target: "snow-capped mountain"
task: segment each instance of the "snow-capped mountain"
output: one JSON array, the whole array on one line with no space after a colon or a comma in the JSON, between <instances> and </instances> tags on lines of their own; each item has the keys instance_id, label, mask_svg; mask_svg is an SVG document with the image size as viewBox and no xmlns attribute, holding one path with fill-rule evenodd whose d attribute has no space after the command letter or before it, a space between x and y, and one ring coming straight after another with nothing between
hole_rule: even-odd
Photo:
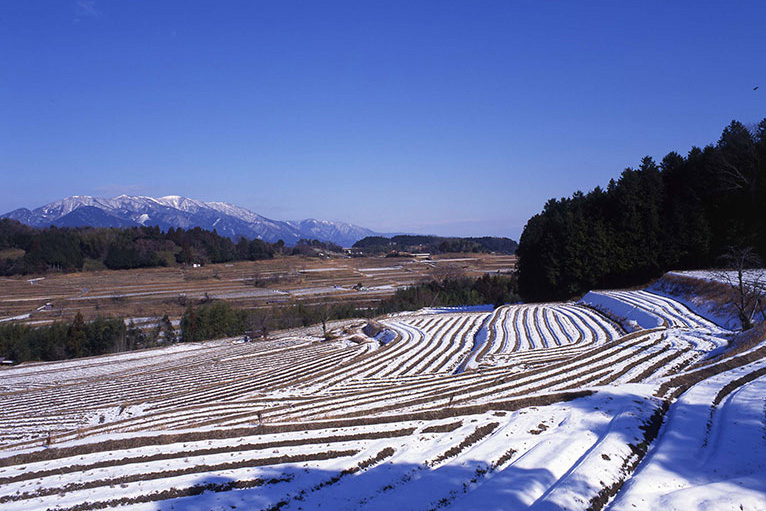
<instances>
[{"instance_id":1,"label":"snow-capped mountain","mask_svg":"<svg viewBox=\"0 0 766 511\"><path fill-rule=\"evenodd\" d=\"M350 224L312 219L307 219L300 221L288 221L287 223L302 233L302 238L325 240L332 240L333 242L345 247L353 245L355 242L368 236L374 236L378 234L365 228Z\"/></svg>"},{"instance_id":2,"label":"snow-capped mountain","mask_svg":"<svg viewBox=\"0 0 766 511\"><path fill-rule=\"evenodd\" d=\"M222 202L206 202L179 196L151 197L122 195L111 199L87 196L72 196L45 205L33 210L21 208L0 216L4 218L10 218L35 227L46 227L52 225L63 227L90 226L99 227L158 226L164 229L172 227L214 229L220 234L236 240L241 237L261 239L272 242L282 239L290 246L302 238L330 241L343 246L349 246L358 240L376 233L368 229L346 223L323 221L313 219L286 222L269 219L239 206Z\"/></svg>"}]
</instances>

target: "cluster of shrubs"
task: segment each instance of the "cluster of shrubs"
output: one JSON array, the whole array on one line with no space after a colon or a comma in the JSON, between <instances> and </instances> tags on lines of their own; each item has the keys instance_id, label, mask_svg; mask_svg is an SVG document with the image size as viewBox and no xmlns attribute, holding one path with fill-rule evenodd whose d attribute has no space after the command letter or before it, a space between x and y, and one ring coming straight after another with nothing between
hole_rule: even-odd
<instances>
[{"instance_id":1,"label":"cluster of shrubs","mask_svg":"<svg viewBox=\"0 0 766 511\"><path fill-rule=\"evenodd\" d=\"M19 363L29 361L53 361L99 355L152 347L177 342L177 334L168 316L164 316L157 325L147 329L138 328L132 322L127 325L122 318L99 317L87 323L79 312L71 323L57 322L48 325L36 326L14 322L0 324L0 357Z\"/></svg>"},{"instance_id":2,"label":"cluster of shrubs","mask_svg":"<svg viewBox=\"0 0 766 511\"><path fill-rule=\"evenodd\" d=\"M507 303L514 303L519 301L516 278L511 275L493 274L487 274L476 279L468 277L462 277L446 278L442 280L433 280L397 290L394 296L380 303L376 312L380 314L406 310L415 310L426 307L477 305L491 304L497 306Z\"/></svg>"},{"instance_id":3,"label":"cluster of shrubs","mask_svg":"<svg viewBox=\"0 0 766 511\"><path fill-rule=\"evenodd\" d=\"M79 312L71 324L59 322L44 326L32 326L13 322L0 325L0 356L18 362L33 360L49 361L103 354L118 351L125 345L127 330L123 320L100 317L93 321L85 323L82 316Z\"/></svg>"}]
</instances>

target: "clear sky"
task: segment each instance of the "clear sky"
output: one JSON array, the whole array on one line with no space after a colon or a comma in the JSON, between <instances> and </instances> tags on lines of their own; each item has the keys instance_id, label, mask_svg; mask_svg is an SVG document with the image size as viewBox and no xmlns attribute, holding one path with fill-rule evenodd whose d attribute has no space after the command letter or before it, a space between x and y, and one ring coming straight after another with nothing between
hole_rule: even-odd
<instances>
[{"instance_id":1,"label":"clear sky","mask_svg":"<svg viewBox=\"0 0 766 511\"><path fill-rule=\"evenodd\" d=\"M70 195L182 195L208 201L227 201L279 220L314 218L347 221L384 232L401 231L450 235L500 235L518 238L527 219L550 199L604 184L647 154L659 160L667 153L715 142L731 119L752 123L766 117L766 3L762 1L447 1L387 0L321 1L1 0L0 17L0 212L40 205Z\"/></svg>"}]
</instances>

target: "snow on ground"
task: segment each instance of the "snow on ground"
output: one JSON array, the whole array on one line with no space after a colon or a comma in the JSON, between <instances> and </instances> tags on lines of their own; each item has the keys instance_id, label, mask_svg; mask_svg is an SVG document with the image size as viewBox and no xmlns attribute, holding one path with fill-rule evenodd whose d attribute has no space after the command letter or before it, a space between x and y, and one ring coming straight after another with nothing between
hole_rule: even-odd
<instances>
[{"instance_id":1,"label":"snow on ground","mask_svg":"<svg viewBox=\"0 0 766 511\"><path fill-rule=\"evenodd\" d=\"M289 296L287 292L278 290L263 288L257 288L244 291L222 292L209 292L208 297L212 299L231 299L252 298L269 296L267 297L282 297Z\"/></svg>"},{"instance_id":2,"label":"snow on ground","mask_svg":"<svg viewBox=\"0 0 766 511\"><path fill-rule=\"evenodd\" d=\"M672 297L682 302L696 313L706 317L725 328L735 330L741 328L741 324L734 306L723 303L707 302L684 289L675 289L672 280L669 284L665 279L661 279L649 289L662 295L673 292ZM726 287L737 288L739 280L737 271L709 270L697 270L695 271L686 271L668 272L668 276L677 276L721 283ZM755 286L762 291L766 285L766 268L743 270L743 283L751 288Z\"/></svg>"},{"instance_id":3,"label":"snow on ground","mask_svg":"<svg viewBox=\"0 0 766 511\"><path fill-rule=\"evenodd\" d=\"M417 434L360 441L326 441L333 436L374 434L376 429L366 426L312 432L309 436L297 433L182 444L157 445L25 464L24 469L1 469L3 509L16 510L59 506L65 508L81 503L135 498L173 488L256 478L275 478L283 480L251 489L204 493L194 497L172 499L161 503L159 509L219 509L225 506L247 509L264 509L282 502L282 509L374 510L395 508L403 510L426 509L435 505L453 505L455 509L506 509L511 502L528 505L536 501L567 502L585 485L590 492L600 488L598 480L618 478L621 459L631 451L625 443L641 437L641 425L657 406L646 394L647 388L638 387L616 391L606 390L578 400L509 413L495 412L464 416L445 431L428 431L450 421L400 422L397 427L414 427ZM323 452L356 452L324 460L262 465L259 461L278 456L320 456ZM383 463L370 462L370 467L345 476L344 472L388 449L392 452ZM222 466L221 470L205 473L178 474L193 466ZM131 510L158 509L156 501L124 507ZM110 459L137 460L99 468ZM257 449L257 445L275 445L280 442L300 445ZM225 463L233 467L241 461L247 466L223 469ZM150 455L158 461L139 461ZM27 479L25 473L42 475ZM207 450L218 454L194 454ZM12 495L30 495L19 500Z\"/></svg>"},{"instance_id":4,"label":"snow on ground","mask_svg":"<svg viewBox=\"0 0 766 511\"><path fill-rule=\"evenodd\" d=\"M29 319L31 314L32 313L26 313L28 314L24 314L0 319L0 322L4 322L11 321Z\"/></svg>"},{"instance_id":5,"label":"snow on ground","mask_svg":"<svg viewBox=\"0 0 766 511\"><path fill-rule=\"evenodd\" d=\"M466 312L490 312L494 310L494 305L490 304L485 304L483 305L457 306L449 307L433 307L421 309L421 312L425 314L445 313Z\"/></svg>"},{"instance_id":6,"label":"snow on ground","mask_svg":"<svg viewBox=\"0 0 766 511\"><path fill-rule=\"evenodd\" d=\"M83 359L45 363L33 363L23 364L5 372L0 380L0 391L5 392L17 391L37 387L58 384L63 381L82 380L115 373L124 370L133 368L138 364L145 366L152 364L165 364L171 359L194 355L201 350L205 351L218 348L224 343L220 341L201 342L177 344L161 349L152 349Z\"/></svg>"},{"instance_id":7,"label":"snow on ground","mask_svg":"<svg viewBox=\"0 0 766 511\"><path fill-rule=\"evenodd\" d=\"M400 264L399 266L379 267L364 268L360 268L356 270L362 273L367 272L385 272L401 270L403 268Z\"/></svg>"},{"instance_id":8,"label":"snow on ground","mask_svg":"<svg viewBox=\"0 0 766 511\"><path fill-rule=\"evenodd\" d=\"M661 278L647 289L653 293L671 298L681 303L695 313L729 330L737 330L741 328L741 323L738 317L736 309L733 305L726 303L717 303L713 301L709 301L702 297L695 295L693 289L689 289L683 285L679 285L672 280L673 275L689 278L717 281L713 278L707 278L711 275L706 272L671 272L667 275L672 278Z\"/></svg>"},{"instance_id":9,"label":"snow on ground","mask_svg":"<svg viewBox=\"0 0 766 511\"><path fill-rule=\"evenodd\" d=\"M766 443L764 439L766 431L766 375L744 384L726 396L723 402L716 407L711 407L711 403L727 384L749 373L766 367L766 359L721 374L697 384L688 391L673 405L656 445L640 468L634 475L610 508L614 511L631 510L676 510L683 511L691 509L716 511L725 509L766 510Z\"/></svg>"},{"instance_id":10,"label":"snow on ground","mask_svg":"<svg viewBox=\"0 0 766 511\"><path fill-rule=\"evenodd\" d=\"M184 293L187 298L200 298L206 295L210 298L225 299L271 296L283 296L288 294L283 291L265 288L254 288L241 291L221 292L211 291L204 293L196 293L188 292ZM143 296L154 296L159 295L178 296L177 290L164 291L160 290L156 291L148 291L113 294L109 294L89 295L66 298L70 301L80 301L97 299L116 298Z\"/></svg>"},{"instance_id":11,"label":"snow on ground","mask_svg":"<svg viewBox=\"0 0 766 511\"><path fill-rule=\"evenodd\" d=\"M574 510L599 509L612 490L618 492L609 509L766 509L766 400L766 343L750 342L744 352L728 355L730 333L694 313L678 301L644 291L602 291L587 294L582 303L513 305L482 312L465 308L396 314L380 320L377 337L357 342L363 322L337 323L351 329L338 341L321 341L316 327L277 333L270 340L236 344L230 339L64 362L31 364L4 370L0 383L0 509L43 509L210 510L214 509L349 510L499 509ZM661 397L678 388L656 441L640 461L663 413ZM630 327L629 335L598 310ZM696 381L685 393L681 382Z\"/></svg>"},{"instance_id":12,"label":"snow on ground","mask_svg":"<svg viewBox=\"0 0 766 511\"><path fill-rule=\"evenodd\" d=\"M324 286L326 287L310 288L294 289L289 291L290 295L297 297L328 294L348 291L349 290L340 287L334 286Z\"/></svg>"},{"instance_id":13,"label":"snow on ground","mask_svg":"<svg viewBox=\"0 0 766 511\"><path fill-rule=\"evenodd\" d=\"M469 356L462 365L458 367L457 371L458 375L466 370L474 370L478 369L479 365L477 358L483 349L488 340L489 334L486 324L489 318L486 318L482 324L482 325L474 337L474 342L472 350Z\"/></svg>"},{"instance_id":14,"label":"snow on ground","mask_svg":"<svg viewBox=\"0 0 766 511\"><path fill-rule=\"evenodd\" d=\"M670 272L670 274L676 274L705 280L709 280L726 283L734 283L738 282L738 273L734 270L724 271L726 270L694 270L690 271L682 271ZM743 270L743 281L748 284L754 284L752 283L764 284L764 276L766 276L766 268L756 268Z\"/></svg>"},{"instance_id":15,"label":"snow on ground","mask_svg":"<svg viewBox=\"0 0 766 511\"><path fill-rule=\"evenodd\" d=\"M648 329L655 328L662 326L663 322L660 317L634 304L627 303L614 296L601 292L590 291L582 298L577 302L593 307L618 321L627 331L634 331L640 329Z\"/></svg>"}]
</instances>

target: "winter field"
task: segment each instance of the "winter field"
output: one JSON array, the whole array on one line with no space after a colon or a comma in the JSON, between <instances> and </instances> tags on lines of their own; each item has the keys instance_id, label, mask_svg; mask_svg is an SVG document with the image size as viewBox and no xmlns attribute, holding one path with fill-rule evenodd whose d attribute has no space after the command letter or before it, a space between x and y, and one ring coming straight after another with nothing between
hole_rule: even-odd
<instances>
[{"instance_id":1,"label":"winter field","mask_svg":"<svg viewBox=\"0 0 766 511\"><path fill-rule=\"evenodd\" d=\"M52 274L37 278L19 277L0 277L3 292L0 298L0 321L21 320L34 324L41 324L64 320L70 322L79 310L87 320L103 314L131 318L160 318L164 313L176 318L182 314L186 300L193 301L203 298L224 299L238 306L253 307L268 307L291 300L301 300L308 303L349 302L362 306L373 305L383 298L393 295L396 289L416 283L445 268L460 268L466 275L476 277L488 273L509 273L515 266L515 256L487 254L470 254L466 257L434 256L430 259L369 257L350 258L336 257L326 259L300 256L278 257L270 260L209 265L199 268L161 268Z\"/></svg>"},{"instance_id":2,"label":"winter field","mask_svg":"<svg viewBox=\"0 0 766 511\"><path fill-rule=\"evenodd\" d=\"M401 313L369 323L349 321L332 324L335 340L323 341L318 327L278 333L268 340L245 343L227 339L64 362L27 364L0 372L0 508L4 510L58 509L76 511L119 507L126 510L399 510L599 510L766 510L766 337L763 323L743 334L720 326L720 318L705 318L657 285L646 290L590 292L578 303L507 305L493 309L446 309ZM391 271L382 266L366 271L375 275Z\"/></svg>"}]
</instances>

